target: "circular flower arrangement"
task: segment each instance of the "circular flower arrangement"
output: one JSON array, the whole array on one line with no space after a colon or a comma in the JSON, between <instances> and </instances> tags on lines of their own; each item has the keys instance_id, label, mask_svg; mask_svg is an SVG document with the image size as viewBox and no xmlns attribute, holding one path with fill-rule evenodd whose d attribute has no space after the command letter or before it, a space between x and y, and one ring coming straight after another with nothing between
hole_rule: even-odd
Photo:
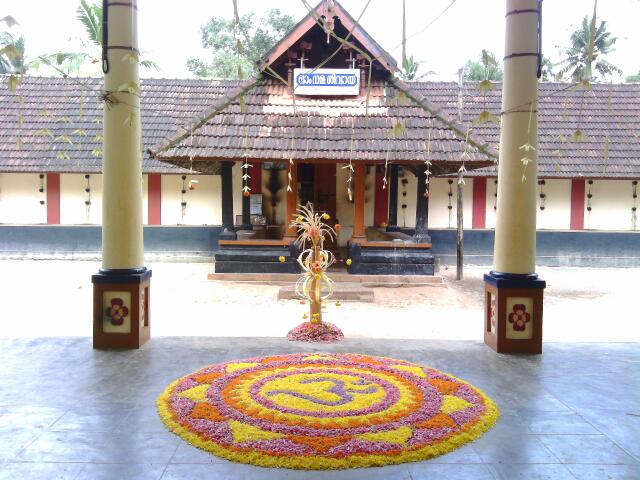
<instances>
[{"instance_id":1,"label":"circular flower arrangement","mask_svg":"<svg viewBox=\"0 0 640 480\"><path fill-rule=\"evenodd\" d=\"M479 390L463 381L439 371L400 360L353 354L293 354L278 356L259 357L209 366L175 381L158 398L157 404L160 416L167 427L191 444L229 460L262 466L301 469L333 469L376 466L422 460L445 453L479 437L497 421L498 410L494 402Z\"/></svg>"}]
</instances>

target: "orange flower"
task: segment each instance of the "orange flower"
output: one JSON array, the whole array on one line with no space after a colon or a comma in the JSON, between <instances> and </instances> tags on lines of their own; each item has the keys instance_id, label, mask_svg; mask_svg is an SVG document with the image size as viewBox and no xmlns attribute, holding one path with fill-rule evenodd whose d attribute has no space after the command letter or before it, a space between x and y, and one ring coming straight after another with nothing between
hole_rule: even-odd
<instances>
[{"instance_id":1,"label":"orange flower","mask_svg":"<svg viewBox=\"0 0 640 480\"><path fill-rule=\"evenodd\" d=\"M339 232L341 229L341 225L338 223L336 223L334 228L336 232Z\"/></svg>"}]
</instances>

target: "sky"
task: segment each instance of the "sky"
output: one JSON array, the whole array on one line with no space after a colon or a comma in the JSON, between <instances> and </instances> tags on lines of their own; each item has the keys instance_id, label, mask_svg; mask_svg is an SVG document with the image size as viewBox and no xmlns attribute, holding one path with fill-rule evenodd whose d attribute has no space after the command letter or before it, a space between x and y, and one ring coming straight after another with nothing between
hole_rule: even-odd
<instances>
[{"instance_id":1,"label":"sky","mask_svg":"<svg viewBox=\"0 0 640 480\"><path fill-rule=\"evenodd\" d=\"M498 58L503 58L505 0L457 0L441 17L425 30L426 26L450 4L452 0L407 0L407 54L422 62L421 72L434 71L431 80L455 80L459 68L470 59L478 59L483 48L495 52ZM187 57L197 57L207 61L212 54L201 46L200 29L212 16L233 17L233 0L139 0L139 44L144 57L155 61L162 69L158 72L141 71L142 76L170 78L192 78L186 66ZM71 50L74 43L84 36L83 27L74 16L79 0L0 0L0 18L10 14L21 24L11 30L26 37L28 58L47 53ZM608 22L610 31L619 38L609 61L623 70L625 76L640 72L640 30L637 25L640 17L640 0L599 0L597 17ZM593 0L543 0L543 53L555 62L562 58L559 48L568 46L570 35L585 15L592 15ZM371 0L360 23L381 46L398 59L401 53L401 0ZM301 0L237 0L240 13L254 11L259 14L269 8L278 8L299 20L308 12ZM341 4L357 19L368 0L341 0ZM308 0L313 5L317 0Z\"/></svg>"}]
</instances>

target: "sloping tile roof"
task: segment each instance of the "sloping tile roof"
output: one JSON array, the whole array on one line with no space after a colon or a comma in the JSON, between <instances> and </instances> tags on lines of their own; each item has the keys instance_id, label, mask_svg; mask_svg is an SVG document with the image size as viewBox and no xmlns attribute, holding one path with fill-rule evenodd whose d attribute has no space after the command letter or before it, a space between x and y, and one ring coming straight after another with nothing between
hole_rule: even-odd
<instances>
[{"instance_id":1,"label":"sloping tile roof","mask_svg":"<svg viewBox=\"0 0 640 480\"><path fill-rule=\"evenodd\" d=\"M271 83L260 84L244 96L249 112L241 115L238 101L231 101L242 85L239 81L150 79L142 81L143 169L149 173L185 173L181 168L147 157L146 149L191 132L178 129L196 118L205 118L215 105L230 104L218 118L213 117L191 149L189 137L171 149L183 161L172 160L183 167L190 167L189 153L208 152L218 159L243 157L246 152L244 137L256 144L256 158L288 158L292 131L297 158L348 159L353 130L355 159L406 161L419 159L430 129L432 133L432 158L457 164L465 145L439 122L410 100L398 95L396 87L379 84L372 88L368 124L363 118L364 99L309 99L295 102L303 122L297 126L290 99L282 96L284 87ZM540 176L547 178L640 178L640 84L595 85L590 91L571 89L565 84L541 83L539 115ZM85 79L26 77L17 92L7 90L7 76L0 76L0 172L101 172L101 157L92 155L93 149L101 147L102 124L95 121L102 118L101 79ZM408 87L439 108L444 115L455 119L458 109L458 85L453 82L413 82ZM485 96L471 82L463 84L465 125L486 109L499 116L501 101L500 84ZM497 150L500 127L493 122L473 127L476 138L485 140ZM206 169L194 158L194 166L208 173L217 173L215 161ZM395 138L390 132L399 121L407 131ZM490 167L469 173L495 176L497 171ZM583 133L583 141L570 140L577 128ZM55 139L36 132L49 128ZM57 158L58 152L68 152L69 160ZM608 136L608 158L605 158L605 144ZM70 137L73 146L59 137ZM208 140L214 141L214 148L206 144ZM486 157L474 152L477 157L484 161ZM81 91L86 92L81 103ZM24 144L18 149L18 139ZM304 134L306 128L313 136Z\"/></svg>"},{"instance_id":2,"label":"sloping tile roof","mask_svg":"<svg viewBox=\"0 0 640 480\"><path fill-rule=\"evenodd\" d=\"M91 78L25 77L23 82L15 92L7 89L7 76L0 75L0 163L0 172L73 172L92 173L102 171L101 145L103 105L100 96L103 82L102 78ZM212 80L142 79L141 83L143 136L143 172L148 173L187 173L187 171L151 158L146 153L147 149L175 130L196 112L207 110L216 99L226 93L234 81Z\"/></svg>"},{"instance_id":3,"label":"sloping tile roof","mask_svg":"<svg viewBox=\"0 0 640 480\"><path fill-rule=\"evenodd\" d=\"M429 134L431 157L434 173L445 173L457 169L466 150L465 161L469 169L489 165L493 161L483 150L484 142L475 136L470 139L474 144L466 145L465 126L458 126L457 132L450 128L455 122L445 114L439 118L405 96L401 95L396 87L381 81L372 83L368 101L365 95L347 98L318 98L297 96L294 101L286 86L277 80L262 79L241 95L247 109L243 113L238 89L222 102L223 108L215 107L215 115L208 115L206 121L198 120L186 125L177 135L170 136L152 149L155 157L170 162L193 159L196 164L206 160L258 159L272 161L301 160L349 162L349 160L379 162L421 162L425 161Z\"/></svg>"},{"instance_id":4,"label":"sloping tile roof","mask_svg":"<svg viewBox=\"0 0 640 480\"><path fill-rule=\"evenodd\" d=\"M547 178L640 178L640 84L592 84L591 90L560 83L539 83L539 176ZM464 123L473 122L484 109L499 117L501 106L501 84L497 84L485 97L478 89L476 82L468 82L463 85ZM411 85L451 115L458 115L458 85L454 82L419 82ZM499 143L500 128L495 122L473 127L476 133L496 147ZM495 176L497 172L494 167L474 171L472 174ZM580 141L574 134L579 129L583 137Z\"/></svg>"}]
</instances>

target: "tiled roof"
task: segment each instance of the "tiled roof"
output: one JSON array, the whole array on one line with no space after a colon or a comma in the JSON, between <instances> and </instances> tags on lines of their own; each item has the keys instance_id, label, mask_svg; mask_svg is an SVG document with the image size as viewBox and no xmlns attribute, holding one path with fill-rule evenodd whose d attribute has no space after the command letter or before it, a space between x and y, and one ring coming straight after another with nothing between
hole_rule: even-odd
<instances>
[{"instance_id":1,"label":"tiled roof","mask_svg":"<svg viewBox=\"0 0 640 480\"><path fill-rule=\"evenodd\" d=\"M640 84L593 84L590 89L559 83L539 83L539 176L547 178L640 178ZM485 97L477 88L477 83L469 82L463 86L464 123L473 122L483 110L487 110L499 118L501 107L501 84L497 84ZM411 85L452 116L458 113L458 85L454 82L420 82ZM497 122L474 126L475 132L496 147L499 143L500 128ZM495 176L497 172L494 166L473 172L473 174ZM582 135L574 135L579 129Z\"/></svg>"},{"instance_id":2,"label":"tiled roof","mask_svg":"<svg viewBox=\"0 0 640 480\"><path fill-rule=\"evenodd\" d=\"M242 114L236 95L244 86L239 81L147 79L142 81L143 165L144 172L183 173L193 157L194 167L203 172L217 173L217 163L207 161L208 169L196 158L239 159L249 152L251 158L288 159L292 151L296 159L346 161L351 157L355 160L411 162L423 159L425 142L431 130L432 159L442 164L438 173L444 173L459 163L465 143L444 123L415 102L421 94L430 107L438 105L443 118L456 118L458 110L458 85L452 82L415 82L401 87L409 90L413 100L399 94L396 87L379 83L372 86L367 119L364 99L296 99L297 117L283 86L274 81L263 80L243 96L248 110ZM541 178L640 178L640 84L594 84L591 90L571 89L565 84L541 83L539 115L539 169ZM101 168L100 152L92 152L101 145L102 124L101 79L86 79L27 77L16 92L8 91L6 75L0 78L0 172L99 172ZM485 96L477 90L475 83L465 83L463 89L465 119L460 127L464 130L484 109L499 116L501 101L500 84ZM486 140L496 151L499 141L499 124L487 123L473 127L472 136L481 145ZM181 136L183 140L161 153L179 167L147 157L146 150L153 146L157 149ZM217 105L222 109L191 136L187 126L196 119L206 118ZM475 148L469 155L476 165L486 164L486 157ZM491 166L479 171L491 177L497 173ZM577 128L582 132L582 141L572 139ZM56 158L64 151L70 158ZM42 129L48 129L54 138L50 138Z\"/></svg>"},{"instance_id":3,"label":"tiled roof","mask_svg":"<svg viewBox=\"0 0 640 480\"><path fill-rule=\"evenodd\" d=\"M399 92L398 88L385 82L376 82L371 85L368 102L365 95L347 98L324 98L296 96L295 102L285 85L276 80L261 79L243 93L237 89L214 107L215 114L207 115L206 121L196 118L178 132L152 148L155 157L170 162L193 159L196 165L204 161L247 158L273 161L300 160L329 161L418 162L424 162L430 136L430 158L434 164L433 173L445 173L457 169L466 150L465 161L468 168L491 165L490 154L482 153L484 142L474 135L467 147L464 125L452 130L455 123L445 112L440 118ZM243 112L241 100L246 106Z\"/></svg>"},{"instance_id":4,"label":"tiled roof","mask_svg":"<svg viewBox=\"0 0 640 480\"><path fill-rule=\"evenodd\" d=\"M102 78L81 78L35 77L27 76L15 92L7 88L7 76L0 76L0 172L73 172L92 173L102 171L101 145L103 104L100 97L103 82ZM184 169L150 158L146 152L148 148L174 130L197 112L208 109L213 102L227 91L232 81L208 80L142 79L141 84L142 92L143 152L143 172L148 173L187 173Z\"/></svg>"}]
</instances>

